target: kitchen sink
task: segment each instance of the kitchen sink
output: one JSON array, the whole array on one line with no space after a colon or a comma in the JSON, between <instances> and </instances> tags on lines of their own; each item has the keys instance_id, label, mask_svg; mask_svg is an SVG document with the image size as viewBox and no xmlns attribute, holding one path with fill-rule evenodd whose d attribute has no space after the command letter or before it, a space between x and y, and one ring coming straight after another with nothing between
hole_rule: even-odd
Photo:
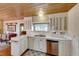
<instances>
[{"instance_id":1,"label":"kitchen sink","mask_svg":"<svg viewBox=\"0 0 79 59\"><path fill-rule=\"evenodd\" d=\"M46 37L46 35L35 35L35 37Z\"/></svg>"}]
</instances>

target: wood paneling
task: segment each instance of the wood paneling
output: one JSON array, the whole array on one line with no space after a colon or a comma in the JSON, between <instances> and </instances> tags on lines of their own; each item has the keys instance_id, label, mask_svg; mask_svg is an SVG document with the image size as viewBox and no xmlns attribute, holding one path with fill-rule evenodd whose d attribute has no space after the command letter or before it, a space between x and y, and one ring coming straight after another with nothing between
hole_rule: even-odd
<instances>
[{"instance_id":1,"label":"wood paneling","mask_svg":"<svg viewBox=\"0 0 79 59\"><path fill-rule=\"evenodd\" d=\"M74 3L47 3L49 4L45 3L35 3L37 4L33 3L4 3L0 4L0 17L4 20L10 20L23 19L24 15L26 17L27 16L31 16L38 15L38 14L41 8L44 13L45 14L58 13L62 12L66 12L70 10L74 5L77 5Z\"/></svg>"}]
</instances>

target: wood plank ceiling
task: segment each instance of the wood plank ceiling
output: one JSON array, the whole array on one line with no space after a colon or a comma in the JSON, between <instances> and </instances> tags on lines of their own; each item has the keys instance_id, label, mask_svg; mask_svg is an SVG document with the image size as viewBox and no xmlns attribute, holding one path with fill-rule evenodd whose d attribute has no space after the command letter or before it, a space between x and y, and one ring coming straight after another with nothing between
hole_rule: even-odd
<instances>
[{"instance_id":1,"label":"wood plank ceiling","mask_svg":"<svg viewBox=\"0 0 79 59\"><path fill-rule=\"evenodd\" d=\"M38 15L39 11L42 10L42 11L45 15L48 14L55 13L66 12L70 10L75 4L76 6L76 3L47 3L49 4L45 3L34 3L36 4L32 3L0 3L0 19L7 20L14 20L23 19L23 17L32 16Z\"/></svg>"}]
</instances>

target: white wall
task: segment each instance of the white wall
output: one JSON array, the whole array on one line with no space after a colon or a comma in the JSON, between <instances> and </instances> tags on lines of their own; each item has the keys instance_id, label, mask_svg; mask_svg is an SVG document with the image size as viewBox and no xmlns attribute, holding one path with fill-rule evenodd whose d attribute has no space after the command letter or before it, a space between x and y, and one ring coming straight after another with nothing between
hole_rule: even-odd
<instances>
[{"instance_id":1,"label":"white wall","mask_svg":"<svg viewBox=\"0 0 79 59\"><path fill-rule=\"evenodd\" d=\"M75 5L68 13L68 32L71 37L72 35L72 54L77 56L78 54L79 56L79 4Z\"/></svg>"},{"instance_id":2,"label":"white wall","mask_svg":"<svg viewBox=\"0 0 79 59\"><path fill-rule=\"evenodd\" d=\"M68 31L70 35L73 34L71 35L79 36L79 4L78 4L72 8L68 13Z\"/></svg>"}]
</instances>

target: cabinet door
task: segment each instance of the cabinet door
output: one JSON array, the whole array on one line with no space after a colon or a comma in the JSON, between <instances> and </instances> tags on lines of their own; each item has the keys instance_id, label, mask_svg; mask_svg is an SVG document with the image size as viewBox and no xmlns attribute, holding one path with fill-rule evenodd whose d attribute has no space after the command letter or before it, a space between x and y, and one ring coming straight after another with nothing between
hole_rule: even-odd
<instances>
[{"instance_id":1,"label":"cabinet door","mask_svg":"<svg viewBox=\"0 0 79 59\"><path fill-rule=\"evenodd\" d=\"M46 52L46 40L44 39L40 39L39 42L39 51L44 52Z\"/></svg>"},{"instance_id":2,"label":"cabinet door","mask_svg":"<svg viewBox=\"0 0 79 59\"><path fill-rule=\"evenodd\" d=\"M46 40L43 38L44 39L40 38L35 38L34 41L34 50L44 52L46 52Z\"/></svg>"},{"instance_id":3,"label":"cabinet door","mask_svg":"<svg viewBox=\"0 0 79 59\"><path fill-rule=\"evenodd\" d=\"M34 38L29 37L29 42L28 40L29 44L28 42L29 49L33 49L34 51Z\"/></svg>"},{"instance_id":4,"label":"cabinet door","mask_svg":"<svg viewBox=\"0 0 79 59\"><path fill-rule=\"evenodd\" d=\"M22 36L22 38L21 36L19 40L20 44L20 54L22 54L27 48L28 50L28 45L27 41L28 41L26 36Z\"/></svg>"},{"instance_id":5,"label":"cabinet door","mask_svg":"<svg viewBox=\"0 0 79 59\"><path fill-rule=\"evenodd\" d=\"M16 56L20 55L20 43L18 42L11 42L11 55Z\"/></svg>"},{"instance_id":6,"label":"cabinet door","mask_svg":"<svg viewBox=\"0 0 79 59\"><path fill-rule=\"evenodd\" d=\"M20 41L20 53L21 55L24 51L24 46L25 40L21 38Z\"/></svg>"},{"instance_id":7,"label":"cabinet door","mask_svg":"<svg viewBox=\"0 0 79 59\"><path fill-rule=\"evenodd\" d=\"M70 56L72 53L72 41L70 40L62 40L64 41L59 41L59 55L62 56Z\"/></svg>"},{"instance_id":8,"label":"cabinet door","mask_svg":"<svg viewBox=\"0 0 79 59\"><path fill-rule=\"evenodd\" d=\"M28 50L28 41L27 37L24 37L24 42L23 40L24 44L23 43L24 52L27 48Z\"/></svg>"},{"instance_id":9,"label":"cabinet door","mask_svg":"<svg viewBox=\"0 0 79 59\"><path fill-rule=\"evenodd\" d=\"M39 38L35 38L34 41L34 50L40 51L39 50L39 46L40 48L39 43Z\"/></svg>"}]
</instances>

